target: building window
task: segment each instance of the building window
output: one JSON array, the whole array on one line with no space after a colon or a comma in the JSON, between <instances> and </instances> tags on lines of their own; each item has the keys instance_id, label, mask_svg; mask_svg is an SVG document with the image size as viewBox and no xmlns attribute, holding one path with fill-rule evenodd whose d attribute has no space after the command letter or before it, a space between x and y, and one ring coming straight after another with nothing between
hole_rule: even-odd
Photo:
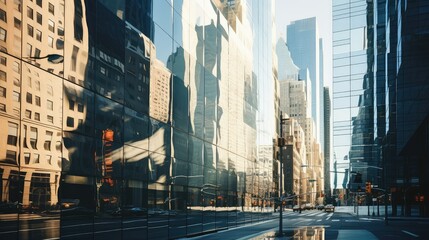
<instances>
[{"instance_id":1,"label":"building window","mask_svg":"<svg viewBox=\"0 0 429 240\"><path fill-rule=\"evenodd\" d=\"M31 119L31 111L29 110L25 110L25 117L29 119Z\"/></svg>"},{"instance_id":2,"label":"building window","mask_svg":"<svg viewBox=\"0 0 429 240\"><path fill-rule=\"evenodd\" d=\"M47 85L47 94L51 96L53 96L53 89L51 85Z\"/></svg>"},{"instance_id":3,"label":"building window","mask_svg":"<svg viewBox=\"0 0 429 240\"><path fill-rule=\"evenodd\" d=\"M40 82L41 81L37 80L35 82L35 90L40 91Z\"/></svg>"},{"instance_id":4,"label":"building window","mask_svg":"<svg viewBox=\"0 0 429 240\"><path fill-rule=\"evenodd\" d=\"M84 108L83 104L78 104L78 112L79 112L83 113L84 109Z\"/></svg>"},{"instance_id":5,"label":"building window","mask_svg":"<svg viewBox=\"0 0 429 240\"><path fill-rule=\"evenodd\" d=\"M27 42L26 48L26 52L27 56L31 57L32 55L32 45L28 43Z\"/></svg>"},{"instance_id":6,"label":"building window","mask_svg":"<svg viewBox=\"0 0 429 240\"><path fill-rule=\"evenodd\" d=\"M15 61L14 60L12 67L13 71L17 73L21 72L20 71L20 66L19 62Z\"/></svg>"},{"instance_id":7,"label":"building window","mask_svg":"<svg viewBox=\"0 0 429 240\"><path fill-rule=\"evenodd\" d=\"M37 136L38 132L37 128L33 127L31 127L30 130L30 145L31 145L33 149L37 149Z\"/></svg>"},{"instance_id":8,"label":"building window","mask_svg":"<svg viewBox=\"0 0 429 240\"><path fill-rule=\"evenodd\" d=\"M16 151L7 150L6 153L6 161L11 163L16 164L16 158L17 154Z\"/></svg>"},{"instance_id":9,"label":"building window","mask_svg":"<svg viewBox=\"0 0 429 240\"><path fill-rule=\"evenodd\" d=\"M42 7L42 0L36 0L36 4L41 7Z\"/></svg>"},{"instance_id":10,"label":"building window","mask_svg":"<svg viewBox=\"0 0 429 240\"><path fill-rule=\"evenodd\" d=\"M35 49L34 57L38 57L36 58L40 57L41 51L40 49L36 48Z\"/></svg>"},{"instance_id":11,"label":"building window","mask_svg":"<svg viewBox=\"0 0 429 240\"><path fill-rule=\"evenodd\" d=\"M7 144L10 145L16 146L17 145L18 133L18 124L10 122L8 124L8 133Z\"/></svg>"},{"instance_id":12,"label":"building window","mask_svg":"<svg viewBox=\"0 0 429 240\"><path fill-rule=\"evenodd\" d=\"M54 10L55 12L54 5L50 3L48 5L48 11L52 14L54 15L55 14Z\"/></svg>"},{"instance_id":13,"label":"building window","mask_svg":"<svg viewBox=\"0 0 429 240\"><path fill-rule=\"evenodd\" d=\"M6 95L6 88L2 87L0 87L0 97L4 97L5 99Z\"/></svg>"},{"instance_id":14,"label":"building window","mask_svg":"<svg viewBox=\"0 0 429 240\"><path fill-rule=\"evenodd\" d=\"M39 96L35 96L35 102L36 106L41 106L41 100Z\"/></svg>"},{"instance_id":15,"label":"building window","mask_svg":"<svg viewBox=\"0 0 429 240\"><path fill-rule=\"evenodd\" d=\"M66 120L67 127L74 127L74 118L71 117L67 117L67 122Z\"/></svg>"},{"instance_id":16,"label":"building window","mask_svg":"<svg viewBox=\"0 0 429 240\"><path fill-rule=\"evenodd\" d=\"M48 24L48 28L51 32L55 32L55 23L50 19L49 18Z\"/></svg>"},{"instance_id":17,"label":"building window","mask_svg":"<svg viewBox=\"0 0 429 240\"><path fill-rule=\"evenodd\" d=\"M33 162L34 163L40 163L40 155L35 153L34 155Z\"/></svg>"},{"instance_id":18,"label":"building window","mask_svg":"<svg viewBox=\"0 0 429 240\"><path fill-rule=\"evenodd\" d=\"M40 41L41 43L42 39L42 32L40 30L36 30L36 40Z\"/></svg>"},{"instance_id":19,"label":"building window","mask_svg":"<svg viewBox=\"0 0 429 240\"><path fill-rule=\"evenodd\" d=\"M36 16L36 20L38 24L42 25L42 18L43 20L42 14L41 14L37 12Z\"/></svg>"},{"instance_id":20,"label":"building window","mask_svg":"<svg viewBox=\"0 0 429 240\"><path fill-rule=\"evenodd\" d=\"M13 91L13 93L12 97L13 101L18 102L20 102L20 93L15 91Z\"/></svg>"},{"instance_id":21,"label":"building window","mask_svg":"<svg viewBox=\"0 0 429 240\"><path fill-rule=\"evenodd\" d=\"M30 153L24 153L24 156L25 164L29 164L30 162L30 155L31 157Z\"/></svg>"},{"instance_id":22,"label":"building window","mask_svg":"<svg viewBox=\"0 0 429 240\"><path fill-rule=\"evenodd\" d=\"M28 24L27 25L27 32L29 36L33 37L34 35L34 30L32 26Z\"/></svg>"},{"instance_id":23,"label":"building window","mask_svg":"<svg viewBox=\"0 0 429 240\"><path fill-rule=\"evenodd\" d=\"M40 121L40 113L35 112L34 119L38 121Z\"/></svg>"},{"instance_id":24,"label":"building window","mask_svg":"<svg viewBox=\"0 0 429 240\"><path fill-rule=\"evenodd\" d=\"M51 145L52 141L53 132L49 131L46 131L46 137L44 145L44 149L48 151L52 150L51 149Z\"/></svg>"},{"instance_id":25,"label":"building window","mask_svg":"<svg viewBox=\"0 0 429 240\"><path fill-rule=\"evenodd\" d=\"M47 109L49 110L53 110L53 102L49 100L47 100Z\"/></svg>"},{"instance_id":26,"label":"building window","mask_svg":"<svg viewBox=\"0 0 429 240\"><path fill-rule=\"evenodd\" d=\"M31 19L33 19L33 9L29 7L27 7L27 17Z\"/></svg>"},{"instance_id":27,"label":"building window","mask_svg":"<svg viewBox=\"0 0 429 240\"><path fill-rule=\"evenodd\" d=\"M47 117L47 121L50 123L53 123L53 116L48 115Z\"/></svg>"},{"instance_id":28,"label":"building window","mask_svg":"<svg viewBox=\"0 0 429 240\"><path fill-rule=\"evenodd\" d=\"M6 66L7 64L7 58L3 56L0 56L0 64Z\"/></svg>"},{"instance_id":29,"label":"building window","mask_svg":"<svg viewBox=\"0 0 429 240\"><path fill-rule=\"evenodd\" d=\"M21 29L21 20L20 20L16 18L14 18L14 24L15 28L20 29Z\"/></svg>"},{"instance_id":30,"label":"building window","mask_svg":"<svg viewBox=\"0 0 429 240\"><path fill-rule=\"evenodd\" d=\"M6 72L5 72L1 70L0 70L0 80L5 81L6 81L6 75L7 77Z\"/></svg>"},{"instance_id":31,"label":"building window","mask_svg":"<svg viewBox=\"0 0 429 240\"><path fill-rule=\"evenodd\" d=\"M6 105L2 103L0 103L0 111L5 112L6 112Z\"/></svg>"},{"instance_id":32,"label":"building window","mask_svg":"<svg viewBox=\"0 0 429 240\"><path fill-rule=\"evenodd\" d=\"M69 110L74 110L74 108L75 102L72 100L70 100L69 103Z\"/></svg>"},{"instance_id":33,"label":"building window","mask_svg":"<svg viewBox=\"0 0 429 240\"><path fill-rule=\"evenodd\" d=\"M7 22L7 18L6 13L4 10L0 9L0 20L5 21L3 22Z\"/></svg>"},{"instance_id":34,"label":"building window","mask_svg":"<svg viewBox=\"0 0 429 240\"><path fill-rule=\"evenodd\" d=\"M49 47L53 47L53 41L54 41L52 37L48 36L48 45Z\"/></svg>"},{"instance_id":35,"label":"building window","mask_svg":"<svg viewBox=\"0 0 429 240\"><path fill-rule=\"evenodd\" d=\"M50 165L52 165L52 156L50 155L46 155L46 162Z\"/></svg>"},{"instance_id":36,"label":"building window","mask_svg":"<svg viewBox=\"0 0 429 240\"><path fill-rule=\"evenodd\" d=\"M0 27L0 40L6 42L7 32L6 30Z\"/></svg>"},{"instance_id":37,"label":"building window","mask_svg":"<svg viewBox=\"0 0 429 240\"><path fill-rule=\"evenodd\" d=\"M27 93L26 96L26 102L30 104L32 104L32 94L31 93Z\"/></svg>"}]
</instances>

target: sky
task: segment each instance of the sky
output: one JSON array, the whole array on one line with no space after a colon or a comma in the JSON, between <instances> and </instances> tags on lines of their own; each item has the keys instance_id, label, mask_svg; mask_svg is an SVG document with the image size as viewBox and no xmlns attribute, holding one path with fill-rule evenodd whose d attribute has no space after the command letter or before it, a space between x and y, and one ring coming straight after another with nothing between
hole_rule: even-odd
<instances>
[{"instance_id":1,"label":"sky","mask_svg":"<svg viewBox=\"0 0 429 240\"><path fill-rule=\"evenodd\" d=\"M329 86L331 94L332 96L332 19L332 0L276 0L276 16L277 36L285 38L286 34L286 26L292 21L303 19L316 16L319 29L319 36L323 39L324 49L323 47L324 55L324 74L325 86Z\"/></svg>"}]
</instances>

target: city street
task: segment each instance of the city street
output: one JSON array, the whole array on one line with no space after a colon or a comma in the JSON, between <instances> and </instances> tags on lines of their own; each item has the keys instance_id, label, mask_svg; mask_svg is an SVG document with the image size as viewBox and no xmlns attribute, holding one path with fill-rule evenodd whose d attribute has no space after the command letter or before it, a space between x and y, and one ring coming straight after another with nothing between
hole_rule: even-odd
<instances>
[{"instance_id":1,"label":"city street","mask_svg":"<svg viewBox=\"0 0 429 240\"><path fill-rule=\"evenodd\" d=\"M282 238L274 237L278 229L279 222L278 218L267 221L257 224L222 231L217 233L195 237L190 239L288 239L295 237L310 239L363 239L367 240L372 239L422 239L427 238L427 230L429 223L428 219L417 219L401 221L398 219L389 222L386 227L383 217L369 217L365 215L358 216L352 213L354 208L349 206L347 207L341 207L333 213L316 210L302 211L302 213L289 211L283 212L283 231L285 236Z\"/></svg>"}]
</instances>

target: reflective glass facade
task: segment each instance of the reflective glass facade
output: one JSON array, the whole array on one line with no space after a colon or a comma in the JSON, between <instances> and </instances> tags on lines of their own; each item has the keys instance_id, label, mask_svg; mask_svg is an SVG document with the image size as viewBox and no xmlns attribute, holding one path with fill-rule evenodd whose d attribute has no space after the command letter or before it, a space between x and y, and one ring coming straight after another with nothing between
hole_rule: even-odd
<instances>
[{"instance_id":1,"label":"reflective glass facade","mask_svg":"<svg viewBox=\"0 0 429 240\"><path fill-rule=\"evenodd\" d=\"M134 0L118 1L99 0L93 1L38 0L30 1L0 1L0 7L5 13L0 20L0 137L0 173L1 179L0 238L9 239L70 238L155 239L177 238L247 224L269 218L274 204L271 197L273 190L263 182L270 178L272 166L258 160L256 115L258 115L257 78L254 68L252 21L251 7L247 1ZM259 169L265 169L267 176L259 176ZM256 56L262 62L266 60L266 56L262 54ZM270 4L264 9L272 12ZM269 11L264 17L271 19ZM272 69L270 65L261 69Z\"/></svg>"},{"instance_id":2,"label":"reflective glass facade","mask_svg":"<svg viewBox=\"0 0 429 240\"><path fill-rule=\"evenodd\" d=\"M429 216L428 153L429 146L428 135L429 98L427 97L428 81L428 53L429 6L427 1L411 1L405 0L385 1L335 0L333 4L333 50L334 80L333 85L334 95L333 106L334 156L339 169L350 169L354 173L345 177L343 187L355 192L362 188L367 180L377 187L366 198L383 195L386 191L391 195L387 202L392 205L392 215L415 216Z\"/></svg>"},{"instance_id":3,"label":"reflective glass facade","mask_svg":"<svg viewBox=\"0 0 429 240\"><path fill-rule=\"evenodd\" d=\"M373 47L373 2L358 0L335 0L333 4L333 116L333 153L338 169L350 169L354 165L359 168L358 172L363 175L363 183L373 176L368 176L368 169L359 165L378 165L373 157L374 143L374 100ZM357 190L362 182L353 178L357 175L352 175L350 188ZM345 177L342 186L336 184L333 188L347 188L348 176ZM339 174L338 182L342 181L343 174Z\"/></svg>"}]
</instances>

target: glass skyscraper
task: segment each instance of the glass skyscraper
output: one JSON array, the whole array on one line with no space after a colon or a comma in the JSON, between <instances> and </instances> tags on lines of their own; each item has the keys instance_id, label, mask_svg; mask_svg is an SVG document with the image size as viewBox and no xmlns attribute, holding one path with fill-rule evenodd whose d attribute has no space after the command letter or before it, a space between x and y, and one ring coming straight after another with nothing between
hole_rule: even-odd
<instances>
[{"instance_id":1,"label":"glass skyscraper","mask_svg":"<svg viewBox=\"0 0 429 240\"><path fill-rule=\"evenodd\" d=\"M272 20L272 2L252 14L252 1L233 1L207 0L201 1L137 0L115 1L15 0L0 2L0 116L2 143L0 147L1 204L0 211L0 237L9 239L28 238L32 239L62 237L132 239L178 238L250 223L266 219L271 216L274 188L266 188L267 177L271 184L272 165L258 159L257 134L258 98L258 81L273 81L272 55L254 54L253 44L256 14L263 14L260 27ZM273 160L265 148L264 159ZM258 62L267 62L267 66L253 66ZM268 176L259 175L261 168Z\"/></svg>"},{"instance_id":2,"label":"glass skyscraper","mask_svg":"<svg viewBox=\"0 0 429 240\"><path fill-rule=\"evenodd\" d=\"M348 189L353 192L362 191L366 181L374 187L368 197L382 196L386 191L391 197L387 199L392 206L392 215L416 216L429 216L428 167L427 159L429 146L427 137L429 109L429 99L426 94L428 86L428 36L429 22L428 3L424 1L409 1L405 0L385 1L335 0L333 4L333 50L334 80L333 85L334 151L341 168L351 169Z\"/></svg>"}]
</instances>

